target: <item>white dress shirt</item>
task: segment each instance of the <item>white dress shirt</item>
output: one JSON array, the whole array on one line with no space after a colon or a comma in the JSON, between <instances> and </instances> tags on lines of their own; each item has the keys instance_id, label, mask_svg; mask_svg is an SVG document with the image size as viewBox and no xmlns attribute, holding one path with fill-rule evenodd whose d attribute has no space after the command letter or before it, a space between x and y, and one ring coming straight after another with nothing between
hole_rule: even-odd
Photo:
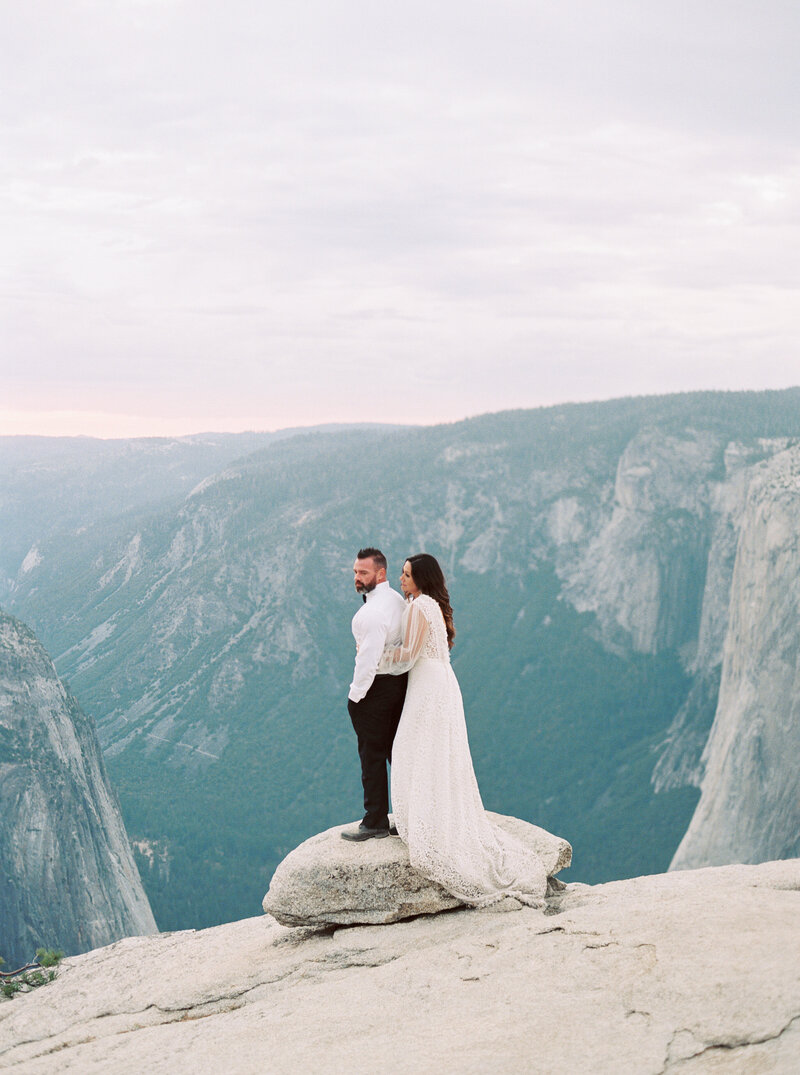
<instances>
[{"instance_id":1,"label":"white dress shirt","mask_svg":"<svg viewBox=\"0 0 800 1075\"><path fill-rule=\"evenodd\" d=\"M357 646L354 675L348 694L350 700L357 702L364 698L372 684L385 646L398 644L402 637L402 619L405 608L405 601L399 593L391 588L388 582L382 582L366 595L366 601L353 617L352 630Z\"/></svg>"}]
</instances>

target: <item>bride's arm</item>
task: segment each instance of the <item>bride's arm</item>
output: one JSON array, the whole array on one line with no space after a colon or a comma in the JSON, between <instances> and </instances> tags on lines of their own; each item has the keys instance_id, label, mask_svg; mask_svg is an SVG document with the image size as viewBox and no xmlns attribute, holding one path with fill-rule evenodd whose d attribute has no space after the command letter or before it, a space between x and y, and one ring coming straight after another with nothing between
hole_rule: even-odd
<instances>
[{"instance_id":1,"label":"bride's arm","mask_svg":"<svg viewBox=\"0 0 800 1075\"><path fill-rule=\"evenodd\" d=\"M404 614L403 639L399 645L385 647L378 669L378 674L391 674L398 675L409 671L419 657L429 632L429 623L417 602L412 602Z\"/></svg>"}]
</instances>

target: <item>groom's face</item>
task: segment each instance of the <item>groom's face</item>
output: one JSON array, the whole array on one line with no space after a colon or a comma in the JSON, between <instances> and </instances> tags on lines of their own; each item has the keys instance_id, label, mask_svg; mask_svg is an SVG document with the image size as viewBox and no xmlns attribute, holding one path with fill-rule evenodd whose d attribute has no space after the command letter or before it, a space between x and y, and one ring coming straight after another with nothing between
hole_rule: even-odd
<instances>
[{"instance_id":1,"label":"groom's face","mask_svg":"<svg viewBox=\"0 0 800 1075\"><path fill-rule=\"evenodd\" d=\"M375 562L369 557L368 559L356 559L354 565L354 583L356 591L362 594L370 593L378 583L385 580L385 569L376 567Z\"/></svg>"}]
</instances>

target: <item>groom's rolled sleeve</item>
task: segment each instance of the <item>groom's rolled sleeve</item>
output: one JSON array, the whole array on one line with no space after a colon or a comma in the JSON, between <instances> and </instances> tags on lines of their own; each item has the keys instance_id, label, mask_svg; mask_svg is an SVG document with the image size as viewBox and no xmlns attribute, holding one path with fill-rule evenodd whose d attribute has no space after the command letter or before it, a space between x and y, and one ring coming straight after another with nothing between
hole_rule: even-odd
<instances>
[{"instance_id":1,"label":"groom's rolled sleeve","mask_svg":"<svg viewBox=\"0 0 800 1075\"><path fill-rule=\"evenodd\" d=\"M348 698L354 702L359 702L364 698L373 683L386 641L388 629L388 625L383 623L374 623L360 641L355 663L354 677L349 690Z\"/></svg>"}]
</instances>

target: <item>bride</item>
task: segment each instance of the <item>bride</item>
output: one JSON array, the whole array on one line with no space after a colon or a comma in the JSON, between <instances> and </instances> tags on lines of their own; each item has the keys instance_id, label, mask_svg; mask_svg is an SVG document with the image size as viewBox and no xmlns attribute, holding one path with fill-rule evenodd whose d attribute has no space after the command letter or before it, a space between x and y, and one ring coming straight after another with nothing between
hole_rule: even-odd
<instances>
[{"instance_id":1,"label":"bride","mask_svg":"<svg viewBox=\"0 0 800 1075\"><path fill-rule=\"evenodd\" d=\"M385 649L378 672L398 674L409 671L407 695L392 750L391 791L395 824L408 849L411 865L462 901L473 906L485 906L511 895L523 903L539 907L548 887L544 863L535 852L491 822L485 812L472 765L460 689L449 660L455 632L449 597L441 567L433 556L423 553L409 557L403 568L400 585L409 603L404 614L402 644Z\"/></svg>"}]
</instances>

